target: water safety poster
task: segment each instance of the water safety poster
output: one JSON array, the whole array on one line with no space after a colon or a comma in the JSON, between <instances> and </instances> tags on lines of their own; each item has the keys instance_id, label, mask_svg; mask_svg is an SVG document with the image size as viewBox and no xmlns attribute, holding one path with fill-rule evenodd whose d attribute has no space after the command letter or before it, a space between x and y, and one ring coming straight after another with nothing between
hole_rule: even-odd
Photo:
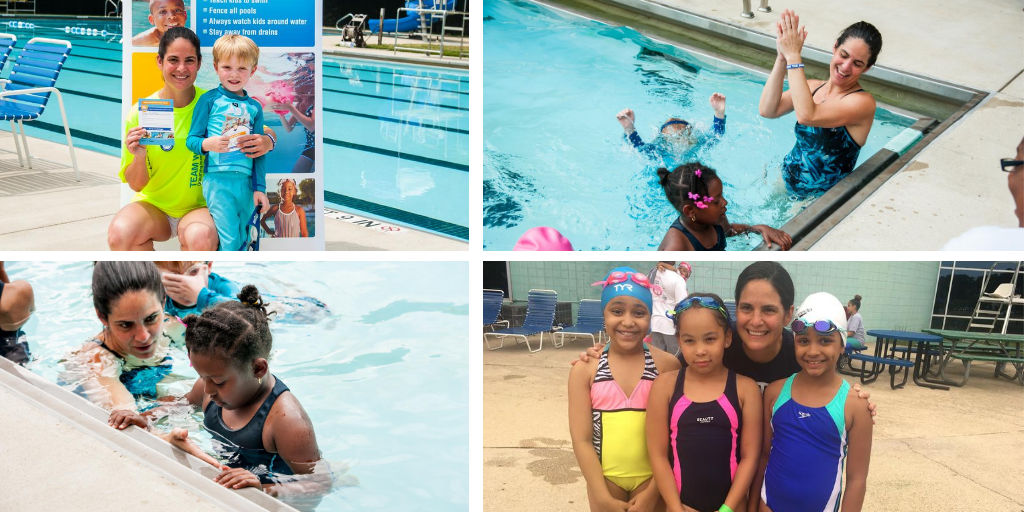
<instances>
[{"instance_id":1,"label":"water safety poster","mask_svg":"<svg viewBox=\"0 0 1024 512\"><path fill-rule=\"evenodd\" d=\"M212 50L217 39L227 34L241 34L251 39L259 48L259 62L243 90L261 104L264 127L277 138L275 149L265 155L266 189L270 209L263 209L249 231L259 233L259 250L323 250L325 246L323 201L324 193L322 102L322 2L314 0L151 0L129 2L123 17L123 76L132 78L122 81L122 120L127 120L133 108L139 108L141 100L155 98L164 85L167 62L162 68L158 59L159 38L172 27L188 27L198 36L202 57L194 76L174 75L186 82L192 79L197 90L211 91L221 84L214 65ZM171 118L178 132L176 143L184 148L190 120ZM248 129L226 120L220 129L237 135ZM197 176L203 171L196 158L189 186L201 186ZM183 116L189 109L175 108L172 116ZM163 151L172 151L174 145L157 145Z\"/></svg>"}]
</instances>

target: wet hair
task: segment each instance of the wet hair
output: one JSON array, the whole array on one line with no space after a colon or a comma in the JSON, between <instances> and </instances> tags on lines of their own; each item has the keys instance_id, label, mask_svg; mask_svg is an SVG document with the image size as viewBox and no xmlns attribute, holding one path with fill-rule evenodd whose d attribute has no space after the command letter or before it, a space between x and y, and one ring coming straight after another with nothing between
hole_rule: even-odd
<instances>
[{"instance_id":1,"label":"wet hair","mask_svg":"<svg viewBox=\"0 0 1024 512\"><path fill-rule=\"evenodd\" d=\"M105 318L111 313L112 306L126 293L134 291L150 291L157 297L162 307L164 301L165 293L159 270L153 262L145 261L97 261L94 266L92 285L93 303L96 310Z\"/></svg>"},{"instance_id":2,"label":"wet hair","mask_svg":"<svg viewBox=\"0 0 1024 512\"><path fill-rule=\"evenodd\" d=\"M186 27L173 27L164 32L160 40L158 48L158 57L162 62L168 48L176 39L181 38L185 39L192 44L195 49L197 61L201 63L202 58L200 42L196 34L190 29Z\"/></svg>"},{"instance_id":3,"label":"wet hair","mask_svg":"<svg viewBox=\"0 0 1024 512\"><path fill-rule=\"evenodd\" d=\"M747 284L753 280L763 280L768 281L779 295L783 308L788 311L794 305L795 293L794 285L790 275L782 265L774 261L760 261L747 266L738 276L735 291L735 300L739 302L741 294Z\"/></svg>"},{"instance_id":4,"label":"wet hair","mask_svg":"<svg viewBox=\"0 0 1024 512\"><path fill-rule=\"evenodd\" d=\"M727 308L725 307L725 303L718 294L710 293L691 293L683 301L695 297L708 297L713 299L725 308L724 315L720 312L716 310L712 310L713 315L718 323L726 332L730 331L732 327L731 323L732 319ZM679 326L679 322L682 315L677 314L675 317L675 326L678 332ZM700 308L703 306L692 306L686 311L689 311L695 308Z\"/></svg>"},{"instance_id":5,"label":"wet hair","mask_svg":"<svg viewBox=\"0 0 1024 512\"><path fill-rule=\"evenodd\" d=\"M676 210L681 214L685 205L695 205L694 200L690 199L689 194L695 194L702 197L708 196L709 184L713 179L720 179L715 170L696 161L677 166L672 172L665 168L659 168L657 172L660 184L664 190L667 198ZM700 176L697 176L697 171L700 171Z\"/></svg>"},{"instance_id":6,"label":"wet hair","mask_svg":"<svg viewBox=\"0 0 1024 512\"><path fill-rule=\"evenodd\" d=\"M155 261L154 263L159 270L171 272L178 274L184 274L188 269L197 264L206 262L200 261Z\"/></svg>"},{"instance_id":7,"label":"wet hair","mask_svg":"<svg viewBox=\"0 0 1024 512\"><path fill-rule=\"evenodd\" d=\"M853 305L857 308L858 312L861 307L861 304L862 296L858 295L854 295L856 296L848 302Z\"/></svg>"},{"instance_id":8,"label":"wet hair","mask_svg":"<svg viewBox=\"0 0 1024 512\"><path fill-rule=\"evenodd\" d=\"M237 297L240 302L230 301L222 302L198 315L190 314L181 321L186 325L185 342L188 352L208 354L228 360L237 368L243 368L258 358L268 359L272 346L272 338L269 328L269 322L266 306L256 287L250 284L243 287Z\"/></svg>"},{"instance_id":9,"label":"wet hair","mask_svg":"<svg viewBox=\"0 0 1024 512\"><path fill-rule=\"evenodd\" d=\"M840 34L836 41L835 47L837 48L843 44L847 39L851 37L863 40L868 47L871 53L866 66L870 68L875 62L882 48L882 36L875 26L864 21L860 21L849 26Z\"/></svg>"}]
</instances>

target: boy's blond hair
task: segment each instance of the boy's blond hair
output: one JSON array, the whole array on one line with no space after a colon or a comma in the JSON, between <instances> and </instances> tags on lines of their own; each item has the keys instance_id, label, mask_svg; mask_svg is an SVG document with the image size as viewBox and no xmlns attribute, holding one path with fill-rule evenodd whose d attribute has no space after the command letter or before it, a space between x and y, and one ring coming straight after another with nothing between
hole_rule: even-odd
<instances>
[{"instance_id":1,"label":"boy's blond hair","mask_svg":"<svg viewBox=\"0 0 1024 512\"><path fill-rule=\"evenodd\" d=\"M180 274L184 274L188 269L197 264L206 262L198 261L154 261L155 266L160 270Z\"/></svg>"},{"instance_id":2,"label":"boy's blond hair","mask_svg":"<svg viewBox=\"0 0 1024 512\"><path fill-rule=\"evenodd\" d=\"M213 57L215 67L220 60L236 57L244 61L248 61L251 68L257 67L259 56L259 47L248 37L238 34L225 34L216 40L213 47Z\"/></svg>"}]
</instances>

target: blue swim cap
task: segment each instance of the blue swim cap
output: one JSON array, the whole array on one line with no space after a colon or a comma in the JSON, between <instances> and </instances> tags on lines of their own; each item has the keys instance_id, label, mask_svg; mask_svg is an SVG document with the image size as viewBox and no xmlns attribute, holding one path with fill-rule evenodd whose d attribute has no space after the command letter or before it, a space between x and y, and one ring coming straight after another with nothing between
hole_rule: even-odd
<instances>
[{"instance_id":1,"label":"blue swim cap","mask_svg":"<svg viewBox=\"0 0 1024 512\"><path fill-rule=\"evenodd\" d=\"M612 299L619 296L628 296L636 298L645 304L649 313L653 313L653 299L649 282L646 275L637 272L629 267L619 267L612 270L605 279L593 285L604 285L601 298L602 311ZM634 278L642 280L638 283Z\"/></svg>"}]
</instances>

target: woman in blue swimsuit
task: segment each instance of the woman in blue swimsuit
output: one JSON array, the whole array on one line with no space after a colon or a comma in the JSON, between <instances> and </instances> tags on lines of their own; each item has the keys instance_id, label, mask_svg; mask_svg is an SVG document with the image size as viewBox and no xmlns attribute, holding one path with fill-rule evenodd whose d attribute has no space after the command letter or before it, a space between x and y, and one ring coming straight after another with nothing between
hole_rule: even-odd
<instances>
[{"instance_id":1,"label":"woman in blue swimsuit","mask_svg":"<svg viewBox=\"0 0 1024 512\"><path fill-rule=\"evenodd\" d=\"M774 119L796 111L796 143L783 162L783 175L789 192L802 196L826 191L854 170L860 149L865 143L873 122L876 104L872 95L861 88L858 78L875 63L882 46L882 37L873 25L862 21L847 27L835 42L829 68L829 78L825 81L806 79L800 53L807 34L805 27L799 26L799 16L787 9L777 24L777 59L760 98L759 111L761 116ZM790 89L783 92L783 83L788 77Z\"/></svg>"}]
</instances>

